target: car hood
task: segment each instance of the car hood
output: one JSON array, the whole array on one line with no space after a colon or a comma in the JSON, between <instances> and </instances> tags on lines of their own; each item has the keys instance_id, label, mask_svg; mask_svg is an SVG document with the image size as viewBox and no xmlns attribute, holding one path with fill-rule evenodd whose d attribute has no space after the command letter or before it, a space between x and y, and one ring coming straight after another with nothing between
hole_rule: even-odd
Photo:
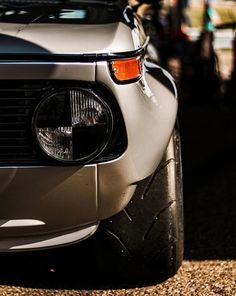
<instances>
[{"instance_id":1,"label":"car hood","mask_svg":"<svg viewBox=\"0 0 236 296\"><path fill-rule=\"evenodd\" d=\"M61 54L78 54L111 53L131 51L138 49L141 45L141 42L138 37L132 29L121 22L116 23L92 25L82 24L31 24L26 25L9 23L0 23L0 53L15 54L40 54L44 53Z\"/></svg>"}]
</instances>

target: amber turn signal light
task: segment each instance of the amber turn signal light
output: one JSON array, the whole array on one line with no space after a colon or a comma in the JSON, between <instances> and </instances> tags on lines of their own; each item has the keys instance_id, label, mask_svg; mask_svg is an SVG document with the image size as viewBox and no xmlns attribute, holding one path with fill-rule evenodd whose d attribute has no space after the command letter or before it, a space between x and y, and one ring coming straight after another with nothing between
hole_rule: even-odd
<instances>
[{"instance_id":1,"label":"amber turn signal light","mask_svg":"<svg viewBox=\"0 0 236 296\"><path fill-rule=\"evenodd\" d=\"M138 79L141 75L141 62L140 57L134 57L136 58L125 59L112 61L110 65L111 65L111 68L112 74L117 81L122 82Z\"/></svg>"}]
</instances>

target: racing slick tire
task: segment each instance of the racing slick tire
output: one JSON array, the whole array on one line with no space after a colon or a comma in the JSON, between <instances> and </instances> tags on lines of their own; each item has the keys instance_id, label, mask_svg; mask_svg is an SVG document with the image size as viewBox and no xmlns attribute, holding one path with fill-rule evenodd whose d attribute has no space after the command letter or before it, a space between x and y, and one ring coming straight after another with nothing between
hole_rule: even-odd
<instances>
[{"instance_id":1,"label":"racing slick tire","mask_svg":"<svg viewBox=\"0 0 236 296\"><path fill-rule=\"evenodd\" d=\"M97 245L100 258L100 266L106 271L105 276L113 281L125 284L141 285L162 282L176 273L181 264L183 257L183 208L182 185L182 176L180 138L178 131L175 129L171 137L162 161L153 175L139 183L132 199L123 211L112 217L101 222L100 226L97 233L98 244Z\"/></svg>"}]
</instances>

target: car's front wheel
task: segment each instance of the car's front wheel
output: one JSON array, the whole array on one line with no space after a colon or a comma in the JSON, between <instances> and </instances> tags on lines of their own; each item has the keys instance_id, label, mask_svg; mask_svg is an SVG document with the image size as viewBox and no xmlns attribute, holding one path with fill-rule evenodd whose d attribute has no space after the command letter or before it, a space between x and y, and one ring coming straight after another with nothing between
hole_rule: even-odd
<instances>
[{"instance_id":1,"label":"car's front wheel","mask_svg":"<svg viewBox=\"0 0 236 296\"><path fill-rule=\"evenodd\" d=\"M163 160L153 175L139 184L131 201L123 211L113 217L102 222L97 234L98 249L100 265L105 272L104 276L111 278L115 281L126 283L132 283L138 285L149 284L163 281L176 273L181 264L183 255L183 210L182 187L181 159L180 150L180 140L178 132L175 130L171 138L165 153Z\"/></svg>"}]
</instances>

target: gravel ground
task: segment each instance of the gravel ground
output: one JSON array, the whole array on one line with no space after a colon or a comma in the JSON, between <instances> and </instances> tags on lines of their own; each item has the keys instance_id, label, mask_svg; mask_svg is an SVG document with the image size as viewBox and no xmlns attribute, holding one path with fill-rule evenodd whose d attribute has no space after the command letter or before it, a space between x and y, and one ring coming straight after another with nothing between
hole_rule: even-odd
<instances>
[{"instance_id":1,"label":"gravel ground","mask_svg":"<svg viewBox=\"0 0 236 296\"><path fill-rule=\"evenodd\" d=\"M236 261L204 261L200 262L196 261L184 261L183 265L176 276L175 276L164 283L159 285L142 288L129 289L109 290L60 290L38 289L34 289L9 286L0 286L0 296L15 296L19 295L23 296L38 296L42 295L53 296L107 296L114 295L125 296L134 295L141 296L148 295L152 296L159 295L169 295L173 296L177 295L192 296L198 295L199 296L212 296L217 295L232 296L236 295Z\"/></svg>"}]
</instances>

